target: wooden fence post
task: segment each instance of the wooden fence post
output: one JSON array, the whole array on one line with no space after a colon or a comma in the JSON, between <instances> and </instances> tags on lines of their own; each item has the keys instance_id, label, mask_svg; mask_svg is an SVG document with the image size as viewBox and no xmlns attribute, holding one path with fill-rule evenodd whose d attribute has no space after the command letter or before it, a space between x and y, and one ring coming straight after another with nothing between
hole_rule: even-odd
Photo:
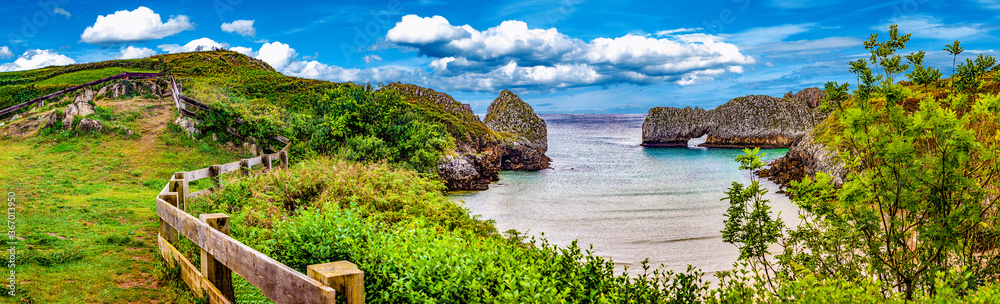
<instances>
[{"instance_id":1,"label":"wooden fence post","mask_svg":"<svg viewBox=\"0 0 1000 304\"><path fill-rule=\"evenodd\" d=\"M288 155L286 150L283 150L279 152L279 158L281 167L287 169L288 167Z\"/></svg>"},{"instance_id":2,"label":"wooden fence post","mask_svg":"<svg viewBox=\"0 0 1000 304\"><path fill-rule=\"evenodd\" d=\"M269 154L265 154L261 156L262 162L264 166L265 169L269 171L270 170L272 169L271 157Z\"/></svg>"},{"instance_id":3,"label":"wooden fence post","mask_svg":"<svg viewBox=\"0 0 1000 304\"><path fill-rule=\"evenodd\" d=\"M217 165L213 165L209 167L209 176L212 182L214 187L218 187L220 185L220 181L219 177L221 169L221 166Z\"/></svg>"},{"instance_id":4,"label":"wooden fence post","mask_svg":"<svg viewBox=\"0 0 1000 304\"><path fill-rule=\"evenodd\" d=\"M336 262L311 265L307 266L307 275L312 278L325 284L345 296L347 304L363 304L365 300L364 285L363 277L364 273L358 269L356 265L347 261L340 261Z\"/></svg>"},{"instance_id":5,"label":"wooden fence post","mask_svg":"<svg viewBox=\"0 0 1000 304\"><path fill-rule=\"evenodd\" d=\"M178 240L178 231L173 227L168 224L161 218L160 220L160 225L159 234L166 240L171 243L176 243ZM177 192L167 192L160 195L159 197L163 199L167 203L174 206L177 206Z\"/></svg>"},{"instance_id":6,"label":"wooden fence post","mask_svg":"<svg viewBox=\"0 0 1000 304\"><path fill-rule=\"evenodd\" d=\"M249 160L247 159L243 159L240 161L241 173L244 176L248 176L250 167L249 164Z\"/></svg>"},{"instance_id":7,"label":"wooden fence post","mask_svg":"<svg viewBox=\"0 0 1000 304\"><path fill-rule=\"evenodd\" d=\"M201 253L201 272L224 296L231 301L235 301L232 283L232 271L202 248ZM231 233L230 219L228 215L220 213L214 213L210 214L201 214L199 218L211 227L227 235Z\"/></svg>"},{"instance_id":8,"label":"wooden fence post","mask_svg":"<svg viewBox=\"0 0 1000 304\"><path fill-rule=\"evenodd\" d=\"M177 192L177 202L176 206L182 210L186 210L187 195L189 194L189 184L185 176L185 172L176 172L173 177L170 181L170 192Z\"/></svg>"}]
</instances>

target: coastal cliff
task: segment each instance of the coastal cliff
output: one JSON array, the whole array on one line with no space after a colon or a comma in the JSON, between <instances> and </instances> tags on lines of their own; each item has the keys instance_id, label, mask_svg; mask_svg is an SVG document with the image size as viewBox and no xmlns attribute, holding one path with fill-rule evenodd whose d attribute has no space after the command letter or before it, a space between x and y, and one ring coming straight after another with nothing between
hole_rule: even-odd
<instances>
[{"instance_id":1,"label":"coastal cliff","mask_svg":"<svg viewBox=\"0 0 1000 304\"><path fill-rule=\"evenodd\" d=\"M643 125L643 146L658 147L671 147L686 146L689 139L707 135L707 141L700 146L722 148L739 148L750 147L773 148L787 148L807 134L815 126L827 116L811 105L818 103L822 98L814 99L823 92L816 89L800 95L785 95L789 98L779 98L761 95L752 95L735 98L716 108L708 111L697 108L685 108L659 107L651 109Z\"/></svg>"},{"instance_id":2,"label":"coastal cliff","mask_svg":"<svg viewBox=\"0 0 1000 304\"><path fill-rule=\"evenodd\" d=\"M444 156L438 163L437 172L449 190L487 190L490 182L499 180L498 171L503 170L512 170L535 171L547 168L550 159L544 155L547 149L547 132L545 122L535 114L531 107L516 95L508 91L502 91L489 107L485 119L481 120L473 112L469 105L454 100L450 95L415 85L392 83L387 86L398 91L410 102L418 104L429 113L437 116L455 141L456 148L453 154Z\"/></svg>"},{"instance_id":3,"label":"coastal cliff","mask_svg":"<svg viewBox=\"0 0 1000 304\"><path fill-rule=\"evenodd\" d=\"M643 145L653 147L686 147L690 139L702 136L714 127L713 122L710 118L708 111L700 108L695 108L687 107L683 108L663 107L658 107L650 110L648 115L642 126Z\"/></svg>"},{"instance_id":4,"label":"coastal cliff","mask_svg":"<svg viewBox=\"0 0 1000 304\"><path fill-rule=\"evenodd\" d=\"M450 190L487 190L490 182L499 180L500 160L499 142L494 132L488 128L473 112L469 105L454 100L450 95L426 88L410 84L391 83L386 87L394 89L401 93L407 101L421 105L420 109L425 109L429 113L437 117L438 121L442 122L455 142L456 148L453 155L448 155L439 160L437 167L438 174Z\"/></svg>"},{"instance_id":5,"label":"coastal cliff","mask_svg":"<svg viewBox=\"0 0 1000 304\"><path fill-rule=\"evenodd\" d=\"M791 147L785 155L771 162L768 167L757 172L758 176L771 180L783 188L787 188L792 181L798 181L807 176L812 176L819 172L823 172L831 176L836 184L842 184L847 171L835 152L826 145L814 139L813 132L809 132Z\"/></svg>"},{"instance_id":6,"label":"coastal cliff","mask_svg":"<svg viewBox=\"0 0 1000 304\"><path fill-rule=\"evenodd\" d=\"M500 146L502 151L500 169L505 170L528 171L536 171L548 168L551 159L543 154L547 151L547 128L544 120L539 117L530 106L510 91L504 90L490 105L483 121L487 127L496 132L500 140Z\"/></svg>"}]
</instances>

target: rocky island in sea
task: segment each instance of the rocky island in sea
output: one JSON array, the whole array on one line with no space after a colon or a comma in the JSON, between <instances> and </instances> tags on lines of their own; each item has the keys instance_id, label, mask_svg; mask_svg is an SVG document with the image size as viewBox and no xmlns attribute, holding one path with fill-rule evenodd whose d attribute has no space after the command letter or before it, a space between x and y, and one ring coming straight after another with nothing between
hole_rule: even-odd
<instances>
[{"instance_id":1,"label":"rocky island in sea","mask_svg":"<svg viewBox=\"0 0 1000 304\"><path fill-rule=\"evenodd\" d=\"M457 151L452 155L445 156L438 164L438 174L445 182L449 190L487 190L491 181L498 181L498 171L503 170L526 171L538 171L548 167L549 159L545 154L547 147L546 123L535 113L531 107L510 91L504 90L489 106L485 119L481 121L472 111L468 104L457 102L449 95L418 86L396 84L408 98L430 102L440 107L448 108L446 112L458 116L452 121L459 121L463 126L453 126L453 129L464 130L465 134L453 134L456 141Z\"/></svg>"},{"instance_id":2,"label":"rocky island in sea","mask_svg":"<svg viewBox=\"0 0 1000 304\"><path fill-rule=\"evenodd\" d=\"M714 109L661 107L651 108L642 128L642 145L649 147L686 147L688 140L706 135L708 140L700 146L719 148L740 148L749 147L772 148L788 148L803 137L827 116L819 110L820 101L826 96L820 89L810 88L795 94L786 94L783 98L761 95L751 95L735 98Z\"/></svg>"}]
</instances>

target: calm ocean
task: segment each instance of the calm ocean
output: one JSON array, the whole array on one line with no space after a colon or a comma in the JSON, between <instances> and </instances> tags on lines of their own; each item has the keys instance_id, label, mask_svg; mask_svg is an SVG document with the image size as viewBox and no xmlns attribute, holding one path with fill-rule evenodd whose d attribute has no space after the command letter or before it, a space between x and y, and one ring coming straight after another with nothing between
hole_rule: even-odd
<instances>
[{"instance_id":1,"label":"calm ocean","mask_svg":"<svg viewBox=\"0 0 1000 304\"><path fill-rule=\"evenodd\" d=\"M595 254L613 259L619 267L628 265L632 274L638 269L639 262L648 257L653 266L664 264L670 269L683 270L689 263L709 273L730 269L738 254L735 246L722 242L721 231L728 202L720 200L733 181L749 184L751 173L739 170L733 159L741 150L690 148L641 148L641 128L645 115L541 115L548 125L548 156L552 158L551 169L535 172L501 172L499 181L485 191L452 194L455 201L463 201L470 212L495 221L499 230L515 229L537 237L542 233L553 244L567 245L576 239L585 250L592 243ZM765 197L771 200L774 212L781 211L786 224L798 223L796 209L785 196L772 193L778 189L773 183L762 181L772 191ZM766 150L766 161L782 156L788 150Z\"/></svg>"}]
</instances>

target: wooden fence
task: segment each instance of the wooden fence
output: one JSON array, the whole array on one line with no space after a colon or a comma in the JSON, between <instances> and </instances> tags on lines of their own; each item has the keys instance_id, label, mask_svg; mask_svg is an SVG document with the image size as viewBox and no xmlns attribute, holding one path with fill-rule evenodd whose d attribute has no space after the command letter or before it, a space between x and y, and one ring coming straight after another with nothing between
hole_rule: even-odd
<instances>
[{"instance_id":1,"label":"wooden fence","mask_svg":"<svg viewBox=\"0 0 1000 304\"><path fill-rule=\"evenodd\" d=\"M160 219L158 242L159 251L166 261L180 266L182 279L194 291L199 294L203 291L208 295L210 303L232 303L234 299L230 273L235 272L260 290L263 295L276 303L334 303L336 292L344 293L347 303L364 303L363 274L354 264L344 261L307 266L307 276L253 249L229 236L231 224L226 214L202 214L198 219L184 211L189 201L218 189L220 175L236 172L244 176L249 175L252 168L259 165L266 170L272 170L274 161L279 162L281 167L288 167L288 147L286 139L284 148L277 152L226 164L210 166L199 170L176 173L156 198L157 214ZM201 266L200 271L171 244L177 241L182 234L201 248ZM189 194L189 182L211 177L215 186Z\"/></svg>"},{"instance_id":2,"label":"wooden fence","mask_svg":"<svg viewBox=\"0 0 1000 304\"><path fill-rule=\"evenodd\" d=\"M126 72L120 74L93 81L80 85L74 86L40 97L0 110L0 117L2 117L40 102L51 99L82 88L118 79L131 78L152 78L162 76L164 73L136 73Z\"/></svg>"}]
</instances>

